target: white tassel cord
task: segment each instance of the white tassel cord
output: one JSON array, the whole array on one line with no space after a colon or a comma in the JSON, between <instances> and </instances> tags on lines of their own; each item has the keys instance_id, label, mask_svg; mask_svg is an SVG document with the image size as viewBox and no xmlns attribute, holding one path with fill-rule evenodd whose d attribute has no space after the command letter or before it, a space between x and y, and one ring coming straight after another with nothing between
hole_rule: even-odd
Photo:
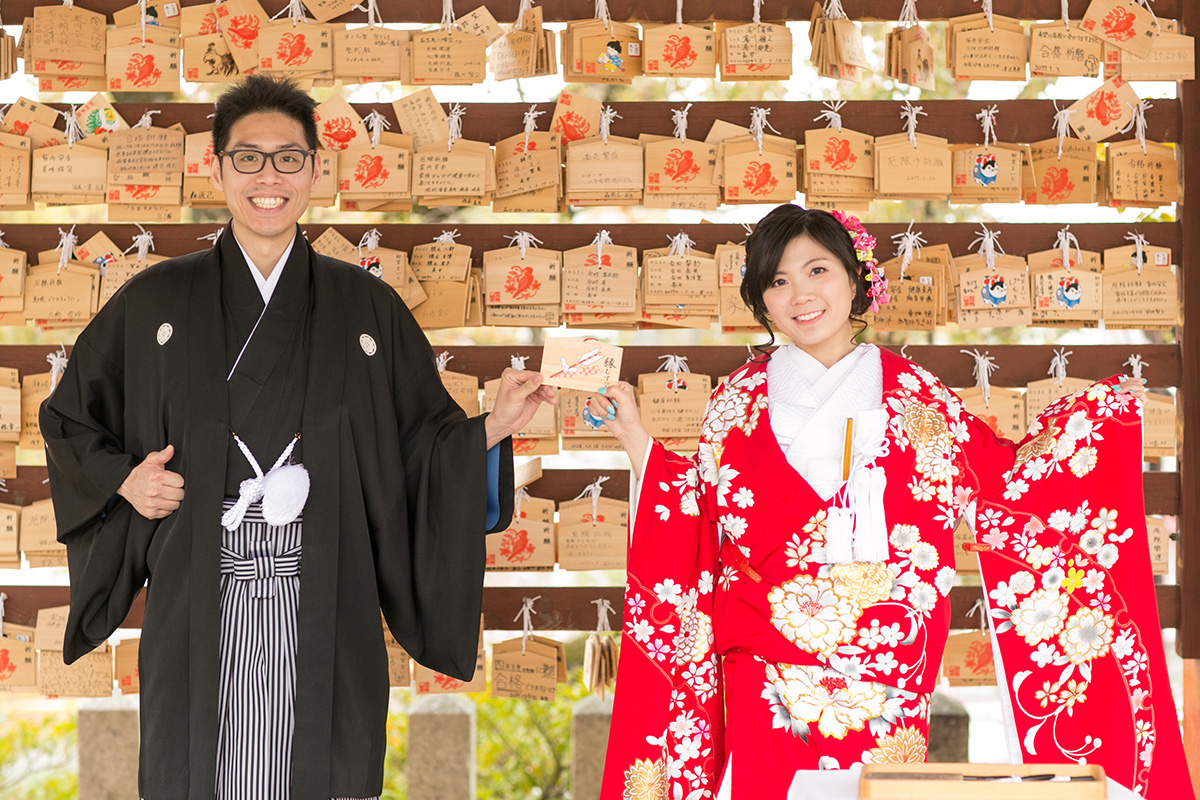
<instances>
[{"instance_id":1,"label":"white tassel cord","mask_svg":"<svg viewBox=\"0 0 1200 800\"><path fill-rule=\"evenodd\" d=\"M899 23L905 27L909 27L920 24L920 20L917 13L916 0L904 0L899 19Z\"/></svg>"},{"instance_id":2,"label":"white tassel cord","mask_svg":"<svg viewBox=\"0 0 1200 800\"><path fill-rule=\"evenodd\" d=\"M590 601L597 606L597 625L596 632L602 634L611 634L612 630L609 619L609 615L615 613L615 611L609 600L603 598Z\"/></svg>"},{"instance_id":3,"label":"white tassel cord","mask_svg":"<svg viewBox=\"0 0 1200 800\"><path fill-rule=\"evenodd\" d=\"M538 239L530 233L526 231L516 231L514 235L505 237L510 241L510 246L515 245L519 250L521 259L526 259L527 249L532 246L540 245L542 241Z\"/></svg>"},{"instance_id":4,"label":"white tassel cord","mask_svg":"<svg viewBox=\"0 0 1200 800\"><path fill-rule=\"evenodd\" d=\"M525 487L520 487L514 493L514 512L513 517L515 522L521 520L521 508L525 501L531 500L531 496Z\"/></svg>"},{"instance_id":5,"label":"white tassel cord","mask_svg":"<svg viewBox=\"0 0 1200 800\"><path fill-rule=\"evenodd\" d=\"M528 12L532 10L533 3L532 0L520 0L517 12L516 20L513 26L514 30L525 30L524 25L525 18Z\"/></svg>"},{"instance_id":6,"label":"white tassel cord","mask_svg":"<svg viewBox=\"0 0 1200 800\"><path fill-rule=\"evenodd\" d=\"M750 129L752 137L756 142L758 146L758 152L761 157L763 150L763 142L767 128L777 135L781 135L780 131L771 126L768 119L772 109L761 107L751 107L750 112L751 114Z\"/></svg>"},{"instance_id":7,"label":"white tassel cord","mask_svg":"<svg viewBox=\"0 0 1200 800\"><path fill-rule=\"evenodd\" d=\"M971 249L979 245L978 252L984 259L989 270L995 270L996 253L1005 254L998 242L998 238L1001 232L989 230L986 226L981 224L980 235L970 244Z\"/></svg>"},{"instance_id":8,"label":"white tassel cord","mask_svg":"<svg viewBox=\"0 0 1200 800\"><path fill-rule=\"evenodd\" d=\"M1064 348L1056 348L1054 357L1051 360L1047 375L1048 374L1057 381L1058 385L1061 386L1067 375L1068 357L1072 355L1073 351L1062 349Z\"/></svg>"},{"instance_id":9,"label":"white tassel cord","mask_svg":"<svg viewBox=\"0 0 1200 800\"><path fill-rule=\"evenodd\" d=\"M901 259L901 267L900 276L903 281L908 267L914 259L919 259L921 255L921 249L926 243L920 232L913 232L915 221L911 221L906 231L892 236L893 241L897 244L896 256Z\"/></svg>"},{"instance_id":10,"label":"white tassel cord","mask_svg":"<svg viewBox=\"0 0 1200 800\"><path fill-rule=\"evenodd\" d=\"M602 111L599 128L599 134L603 143L607 145L610 133L611 125L613 120L623 118L609 105L605 105Z\"/></svg>"},{"instance_id":11,"label":"white tassel cord","mask_svg":"<svg viewBox=\"0 0 1200 800\"><path fill-rule=\"evenodd\" d=\"M915 149L917 145L916 135L916 131L919 116L927 116L927 112L924 112L922 106L913 106L911 102L906 100L903 107L900 112L900 116L904 121L905 127L910 143Z\"/></svg>"},{"instance_id":12,"label":"white tassel cord","mask_svg":"<svg viewBox=\"0 0 1200 800\"><path fill-rule=\"evenodd\" d=\"M75 228L73 224L69 231L65 231L59 227L58 231L60 238L59 244L55 249L59 251L59 261L57 273L59 273L74 256L74 250L78 242L78 238L74 232Z\"/></svg>"},{"instance_id":13,"label":"white tassel cord","mask_svg":"<svg viewBox=\"0 0 1200 800\"><path fill-rule=\"evenodd\" d=\"M1140 275L1146 260L1144 249L1149 246L1148 242L1143 234L1132 232L1128 232L1123 238L1128 241L1131 241L1135 246L1135 267L1139 276Z\"/></svg>"},{"instance_id":14,"label":"white tassel cord","mask_svg":"<svg viewBox=\"0 0 1200 800\"><path fill-rule=\"evenodd\" d=\"M9 248L8 243L4 241L4 232L0 230L0 249L5 249Z\"/></svg>"},{"instance_id":15,"label":"white tassel cord","mask_svg":"<svg viewBox=\"0 0 1200 800\"><path fill-rule=\"evenodd\" d=\"M523 114L524 130L525 137L524 144L525 151L528 152L531 133L536 130L537 118L547 112L543 111L538 111L535 103Z\"/></svg>"},{"instance_id":16,"label":"white tassel cord","mask_svg":"<svg viewBox=\"0 0 1200 800\"><path fill-rule=\"evenodd\" d=\"M605 28L611 30L611 17L608 6L607 0L595 0L594 5L594 17L602 22Z\"/></svg>"},{"instance_id":17,"label":"white tassel cord","mask_svg":"<svg viewBox=\"0 0 1200 800\"><path fill-rule=\"evenodd\" d=\"M385 117L375 109L362 120L370 133L371 137L371 149L378 147L382 131L392 127Z\"/></svg>"},{"instance_id":18,"label":"white tassel cord","mask_svg":"<svg viewBox=\"0 0 1200 800\"><path fill-rule=\"evenodd\" d=\"M975 115L975 118L980 121L983 134L983 147L988 148L991 143L995 143L996 139L995 130L996 117L999 109L997 105L993 104L992 106L983 108L980 112Z\"/></svg>"},{"instance_id":19,"label":"white tassel cord","mask_svg":"<svg viewBox=\"0 0 1200 800\"><path fill-rule=\"evenodd\" d=\"M374 252L378 247L382 237L382 233L377 229L370 229L363 234L357 246L359 258L362 258L362 251L365 246L368 254Z\"/></svg>"},{"instance_id":20,"label":"white tassel cord","mask_svg":"<svg viewBox=\"0 0 1200 800\"><path fill-rule=\"evenodd\" d=\"M209 241L214 247L225 229L223 228L218 228L214 231L208 234L197 237L197 241Z\"/></svg>"},{"instance_id":21,"label":"white tassel cord","mask_svg":"<svg viewBox=\"0 0 1200 800\"><path fill-rule=\"evenodd\" d=\"M674 354L668 354L659 356L663 363L656 370L656 372L670 370L672 374L672 378L669 386L674 392L678 392L679 388L679 377L680 373L690 373L690 368L687 363L688 357Z\"/></svg>"},{"instance_id":22,"label":"white tassel cord","mask_svg":"<svg viewBox=\"0 0 1200 800\"><path fill-rule=\"evenodd\" d=\"M448 231L444 231L432 240L436 243L454 244L456 239L461 235L457 229Z\"/></svg>"},{"instance_id":23,"label":"white tassel cord","mask_svg":"<svg viewBox=\"0 0 1200 800\"><path fill-rule=\"evenodd\" d=\"M68 364L68 358L64 346L60 345L60 349L48 354L46 359L50 367L51 385L49 390L52 395Z\"/></svg>"},{"instance_id":24,"label":"white tassel cord","mask_svg":"<svg viewBox=\"0 0 1200 800\"><path fill-rule=\"evenodd\" d=\"M1055 247L1060 251L1063 268L1070 272L1071 268L1070 253L1071 246L1074 245L1076 252L1076 264L1082 264L1082 256L1079 242L1076 236L1069 232L1069 224L1057 233Z\"/></svg>"},{"instance_id":25,"label":"white tassel cord","mask_svg":"<svg viewBox=\"0 0 1200 800\"><path fill-rule=\"evenodd\" d=\"M1057 158L1061 161L1064 140L1070 135L1070 118L1075 110L1068 108L1058 110L1057 101L1054 101L1055 114L1053 126L1058 142L1058 151Z\"/></svg>"},{"instance_id":26,"label":"white tassel cord","mask_svg":"<svg viewBox=\"0 0 1200 800\"><path fill-rule=\"evenodd\" d=\"M300 438L299 433L295 436L271 468L265 473L247 446L237 435L233 434L234 439L257 476L240 483L238 501L222 516L221 523L229 532L237 529L250 505L261 500L264 517L270 525L281 526L294 521L299 515L308 497L310 482L307 470L300 464L286 464Z\"/></svg>"},{"instance_id":27,"label":"white tassel cord","mask_svg":"<svg viewBox=\"0 0 1200 800\"><path fill-rule=\"evenodd\" d=\"M1143 380L1142 369L1150 364L1143 360L1139 354L1131 354L1129 358L1122 365L1131 367L1131 377L1138 380Z\"/></svg>"},{"instance_id":28,"label":"white tassel cord","mask_svg":"<svg viewBox=\"0 0 1200 800\"><path fill-rule=\"evenodd\" d=\"M990 31L994 32L993 8L993 4L992 0L975 0L975 2L982 2L982 11L988 24Z\"/></svg>"},{"instance_id":29,"label":"white tassel cord","mask_svg":"<svg viewBox=\"0 0 1200 800\"><path fill-rule=\"evenodd\" d=\"M608 476L600 476L591 484L590 484L574 499L579 500L587 498L591 498L592 508L592 517L591 521L593 526L597 525L598 507L598 502L602 492L602 486L608 480Z\"/></svg>"},{"instance_id":30,"label":"white tassel cord","mask_svg":"<svg viewBox=\"0 0 1200 800\"><path fill-rule=\"evenodd\" d=\"M683 0L676 0L676 21L677 27L681 29L683 26Z\"/></svg>"},{"instance_id":31,"label":"white tassel cord","mask_svg":"<svg viewBox=\"0 0 1200 800\"><path fill-rule=\"evenodd\" d=\"M753 23L757 25L761 23L761 8L762 0L753 0Z\"/></svg>"},{"instance_id":32,"label":"white tassel cord","mask_svg":"<svg viewBox=\"0 0 1200 800\"><path fill-rule=\"evenodd\" d=\"M693 104L689 103L682 109L672 109L671 113L674 124L673 136L683 142L687 141L688 113Z\"/></svg>"},{"instance_id":33,"label":"white tassel cord","mask_svg":"<svg viewBox=\"0 0 1200 800\"><path fill-rule=\"evenodd\" d=\"M534 603L541 599L541 595L530 598L526 597L522 599L522 607L518 614L514 617L514 621L520 620L522 623L522 654L525 655L527 641L533 634L532 615L538 614L533 608Z\"/></svg>"},{"instance_id":34,"label":"white tassel cord","mask_svg":"<svg viewBox=\"0 0 1200 800\"><path fill-rule=\"evenodd\" d=\"M1061 0L1060 4L1061 6L1061 18L1068 30L1070 29L1070 24L1068 4L1068 0Z\"/></svg>"},{"instance_id":35,"label":"white tassel cord","mask_svg":"<svg viewBox=\"0 0 1200 800\"><path fill-rule=\"evenodd\" d=\"M823 14L826 19L831 20L838 20L847 19L848 17L841 4L841 0L825 0L823 7Z\"/></svg>"},{"instance_id":36,"label":"white tassel cord","mask_svg":"<svg viewBox=\"0 0 1200 800\"><path fill-rule=\"evenodd\" d=\"M690 254L695 243L685 232L681 232L673 236L668 237L670 243L668 255L673 256L686 256Z\"/></svg>"},{"instance_id":37,"label":"white tassel cord","mask_svg":"<svg viewBox=\"0 0 1200 800\"><path fill-rule=\"evenodd\" d=\"M978 350L964 350L960 353L972 356L975 362L972 375L976 378L976 386L980 389L985 407L990 407L990 374L998 368L993 357L986 352L981 354Z\"/></svg>"},{"instance_id":38,"label":"white tassel cord","mask_svg":"<svg viewBox=\"0 0 1200 800\"><path fill-rule=\"evenodd\" d=\"M826 128L835 128L840 132L843 127L843 120L840 111L846 104L846 100L838 100L836 101L824 101L826 109L819 114L814 118L813 122L819 122L823 120L826 122Z\"/></svg>"},{"instance_id":39,"label":"white tassel cord","mask_svg":"<svg viewBox=\"0 0 1200 800\"><path fill-rule=\"evenodd\" d=\"M72 105L65 111L58 112L60 116L64 119L65 131L65 135L68 147L72 147L85 136L76 118L77 106Z\"/></svg>"},{"instance_id":40,"label":"white tassel cord","mask_svg":"<svg viewBox=\"0 0 1200 800\"><path fill-rule=\"evenodd\" d=\"M603 256L603 247L607 245L612 246L614 243L608 230L601 229L591 243L597 247L597 259L598 265L602 262Z\"/></svg>"},{"instance_id":41,"label":"white tassel cord","mask_svg":"<svg viewBox=\"0 0 1200 800\"><path fill-rule=\"evenodd\" d=\"M453 31L456 21L456 17L453 6L453 0L443 0L442 7L442 12L441 27L444 32L449 33Z\"/></svg>"},{"instance_id":42,"label":"white tassel cord","mask_svg":"<svg viewBox=\"0 0 1200 800\"><path fill-rule=\"evenodd\" d=\"M447 152L451 151L455 142L462 138L462 120L465 113L465 108L457 103L452 106L448 116L444 119L448 124Z\"/></svg>"},{"instance_id":43,"label":"white tassel cord","mask_svg":"<svg viewBox=\"0 0 1200 800\"><path fill-rule=\"evenodd\" d=\"M141 232L133 237L133 244L122 252L124 256L132 250L136 249L137 253L136 257L138 261L145 261L148 255L149 251L154 250L154 240L153 233L145 229L142 225L135 223Z\"/></svg>"}]
</instances>

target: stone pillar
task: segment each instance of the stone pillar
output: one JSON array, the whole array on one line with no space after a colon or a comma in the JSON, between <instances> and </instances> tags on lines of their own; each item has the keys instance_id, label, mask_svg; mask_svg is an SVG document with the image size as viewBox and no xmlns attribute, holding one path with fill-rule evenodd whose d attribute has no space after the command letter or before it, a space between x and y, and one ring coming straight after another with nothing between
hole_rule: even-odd
<instances>
[{"instance_id":1,"label":"stone pillar","mask_svg":"<svg viewBox=\"0 0 1200 800\"><path fill-rule=\"evenodd\" d=\"M475 800L477 767L476 752L476 706L468 698L456 694L421 696L409 708L409 738L407 758L408 797L412 800Z\"/></svg>"},{"instance_id":2,"label":"stone pillar","mask_svg":"<svg viewBox=\"0 0 1200 800\"><path fill-rule=\"evenodd\" d=\"M604 701L593 695L586 697L575 703L572 710L572 800L599 800L613 707L612 693L608 693Z\"/></svg>"},{"instance_id":3,"label":"stone pillar","mask_svg":"<svg viewBox=\"0 0 1200 800\"><path fill-rule=\"evenodd\" d=\"M138 794L139 717L136 698L131 696L81 701L78 708L77 722L80 800L136 800Z\"/></svg>"},{"instance_id":4,"label":"stone pillar","mask_svg":"<svg viewBox=\"0 0 1200 800\"><path fill-rule=\"evenodd\" d=\"M928 755L928 762L951 762L964 763L969 761L969 715L964 705L949 695L939 691L934 691L931 698L930 736Z\"/></svg>"}]
</instances>

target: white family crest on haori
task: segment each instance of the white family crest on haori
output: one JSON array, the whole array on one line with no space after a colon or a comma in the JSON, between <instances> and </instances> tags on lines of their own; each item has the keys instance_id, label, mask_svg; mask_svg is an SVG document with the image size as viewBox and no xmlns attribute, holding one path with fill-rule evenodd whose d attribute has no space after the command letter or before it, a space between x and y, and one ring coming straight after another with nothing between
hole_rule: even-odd
<instances>
[{"instance_id":1,"label":"white family crest on haori","mask_svg":"<svg viewBox=\"0 0 1200 800\"><path fill-rule=\"evenodd\" d=\"M173 326L169 323L165 322L160 325L157 331L156 338L157 343L161 346L166 344L169 341L173 334Z\"/></svg>"},{"instance_id":2,"label":"white family crest on haori","mask_svg":"<svg viewBox=\"0 0 1200 800\"><path fill-rule=\"evenodd\" d=\"M255 478L245 480L240 484L238 501L222 517L221 523L229 532L237 529L250 505L261 500L263 516L270 525L281 526L291 523L299 516L306 502L310 487L309 473L302 464L286 464L301 435L296 435L268 472L264 474L259 464L247 446L237 435L232 435L256 474Z\"/></svg>"},{"instance_id":3,"label":"white family crest on haori","mask_svg":"<svg viewBox=\"0 0 1200 800\"><path fill-rule=\"evenodd\" d=\"M363 333L359 338L360 345L367 356L373 356L377 351L377 345L374 339L369 334Z\"/></svg>"}]
</instances>

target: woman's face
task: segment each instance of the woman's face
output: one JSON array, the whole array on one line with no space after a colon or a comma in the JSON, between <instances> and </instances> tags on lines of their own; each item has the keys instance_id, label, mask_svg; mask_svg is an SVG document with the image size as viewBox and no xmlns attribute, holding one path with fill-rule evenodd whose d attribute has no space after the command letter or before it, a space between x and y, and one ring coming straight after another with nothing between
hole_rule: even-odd
<instances>
[{"instance_id":1,"label":"woman's face","mask_svg":"<svg viewBox=\"0 0 1200 800\"><path fill-rule=\"evenodd\" d=\"M848 273L838 258L808 235L803 235L792 240L784 250L774 277L763 294L764 303L776 329L818 359L825 361L816 351L827 350L850 350L852 335L850 315L856 289Z\"/></svg>"}]
</instances>

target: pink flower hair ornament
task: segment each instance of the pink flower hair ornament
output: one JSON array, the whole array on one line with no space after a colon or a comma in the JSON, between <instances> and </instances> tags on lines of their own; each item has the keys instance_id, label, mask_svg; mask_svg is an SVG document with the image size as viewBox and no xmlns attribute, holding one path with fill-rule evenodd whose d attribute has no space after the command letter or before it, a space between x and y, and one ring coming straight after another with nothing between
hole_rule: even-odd
<instances>
[{"instance_id":1,"label":"pink flower hair ornament","mask_svg":"<svg viewBox=\"0 0 1200 800\"><path fill-rule=\"evenodd\" d=\"M874 313L883 305L890 302L889 285L883 271L873 253L876 243L875 238L868 233L858 218L837 210L830 212L846 229L852 240L857 259L862 266L862 274L868 285L867 295L871 300L869 310Z\"/></svg>"}]
</instances>

